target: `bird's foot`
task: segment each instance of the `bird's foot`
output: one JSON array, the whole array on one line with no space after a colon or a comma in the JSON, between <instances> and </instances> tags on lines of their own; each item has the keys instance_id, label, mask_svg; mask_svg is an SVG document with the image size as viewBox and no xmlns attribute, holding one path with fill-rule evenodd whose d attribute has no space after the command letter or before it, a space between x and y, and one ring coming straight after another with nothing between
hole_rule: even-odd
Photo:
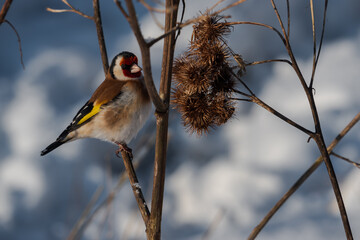
<instances>
[{"instance_id":1,"label":"bird's foot","mask_svg":"<svg viewBox=\"0 0 360 240\"><path fill-rule=\"evenodd\" d=\"M125 152L126 152L132 161L133 158L132 149L127 146L126 143L123 143L115 142L119 147L118 151L117 149L116 152L117 157L121 158L120 157L119 154L124 151Z\"/></svg>"}]
</instances>

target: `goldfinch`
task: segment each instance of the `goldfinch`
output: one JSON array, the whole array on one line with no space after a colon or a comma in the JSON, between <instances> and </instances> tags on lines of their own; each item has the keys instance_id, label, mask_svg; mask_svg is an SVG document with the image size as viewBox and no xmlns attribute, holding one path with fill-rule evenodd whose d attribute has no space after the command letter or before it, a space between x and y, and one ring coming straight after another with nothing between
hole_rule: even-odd
<instances>
[{"instance_id":1,"label":"goldfinch","mask_svg":"<svg viewBox=\"0 0 360 240\"><path fill-rule=\"evenodd\" d=\"M120 147L116 152L117 156L122 151L127 151L132 158L132 151L127 145L143 126L149 116L151 109L151 105L149 96L145 86L143 77L139 66L137 57L132 53L124 51L114 57L105 79L99 87L95 91L91 97L78 112L69 125L52 144L47 147L41 152L41 156L45 155L61 145L68 142L83 138L94 138L114 143Z\"/></svg>"}]
</instances>

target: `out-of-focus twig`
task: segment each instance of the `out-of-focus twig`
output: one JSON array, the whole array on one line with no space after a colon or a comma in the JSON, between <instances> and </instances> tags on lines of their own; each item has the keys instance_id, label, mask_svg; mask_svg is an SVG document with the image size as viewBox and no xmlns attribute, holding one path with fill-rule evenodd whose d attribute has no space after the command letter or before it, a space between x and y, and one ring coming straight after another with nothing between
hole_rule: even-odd
<instances>
[{"instance_id":1,"label":"out-of-focus twig","mask_svg":"<svg viewBox=\"0 0 360 240\"><path fill-rule=\"evenodd\" d=\"M211 235L219 225L221 221L224 217L226 213L226 210L224 209L219 209L218 213L216 215L207 229L204 233L201 239L203 240L207 240L211 238Z\"/></svg>"}]
</instances>

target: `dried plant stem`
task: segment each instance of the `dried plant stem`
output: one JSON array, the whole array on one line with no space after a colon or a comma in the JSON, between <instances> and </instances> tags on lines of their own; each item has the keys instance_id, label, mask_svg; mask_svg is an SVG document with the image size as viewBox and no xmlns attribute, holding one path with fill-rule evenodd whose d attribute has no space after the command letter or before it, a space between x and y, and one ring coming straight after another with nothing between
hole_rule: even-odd
<instances>
[{"instance_id":1,"label":"dried plant stem","mask_svg":"<svg viewBox=\"0 0 360 240\"><path fill-rule=\"evenodd\" d=\"M286 0L287 12L287 38L291 37L290 36L290 21L291 23L290 18L291 20L290 15L290 5L289 0Z\"/></svg>"},{"instance_id":2,"label":"dried plant stem","mask_svg":"<svg viewBox=\"0 0 360 240\"><path fill-rule=\"evenodd\" d=\"M313 63L312 73L310 82L309 87L311 89L313 88L313 84L315 73L316 68L317 64L320 54L322 46L324 35L325 30L326 16L327 10L328 0L325 0L324 10L323 17L322 31L321 34L319 46L315 61Z\"/></svg>"},{"instance_id":3,"label":"dried plant stem","mask_svg":"<svg viewBox=\"0 0 360 240\"><path fill-rule=\"evenodd\" d=\"M128 12L129 18L127 18L137 40L141 50L143 70L145 83L150 96L155 107L159 112L167 112L168 107L162 100L159 95L156 89L152 76L151 64L150 55L150 50L142 34L137 18L135 9L132 0L125 0Z\"/></svg>"},{"instance_id":4,"label":"dried plant stem","mask_svg":"<svg viewBox=\"0 0 360 240\"><path fill-rule=\"evenodd\" d=\"M316 48L317 50L316 43L316 37L315 22L314 11L314 7L313 0L310 0L310 5L311 19L312 25L313 43L313 64L312 73L311 77L310 86L312 86L314 78L316 62Z\"/></svg>"},{"instance_id":5,"label":"dried plant stem","mask_svg":"<svg viewBox=\"0 0 360 240\"><path fill-rule=\"evenodd\" d=\"M100 11L99 0L93 0L94 15L93 19L96 26L97 33L100 51L101 56L105 75L107 74L109 66L107 52L104 37L102 25L101 16Z\"/></svg>"},{"instance_id":6,"label":"dried plant stem","mask_svg":"<svg viewBox=\"0 0 360 240\"><path fill-rule=\"evenodd\" d=\"M12 0L6 0L2 7L2 8L0 12L0 26L5 20L5 18L8 11L10 7L11 6Z\"/></svg>"},{"instance_id":7,"label":"dried plant stem","mask_svg":"<svg viewBox=\"0 0 360 240\"><path fill-rule=\"evenodd\" d=\"M284 62L290 65L291 67L292 65L292 64L289 60L285 59L270 59L270 60L254 61L255 62L246 63L246 66L251 66L261 64L273 62Z\"/></svg>"},{"instance_id":8,"label":"dried plant stem","mask_svg":"<svg viewBox=\"0 0 360 240\"><path fill-rule=\"evenodd\" d=\"M336 153L332 151L330 154L331 155L332 155L349 163L353 165L358 168L360 168L360 163L355 162L351 160Z\"/></svg>"},{"instance_id":9,"label":"dried plant stem","mask_svg":"<svg viewBox=\"0 0 360 240\"><path fill-rule=\"evenodd\" d=\"M148 226L148 224L150 216L150 212L148 208L144 197L139 183L136 175L134 167L132 163L132 159L129 156L125 151L122 151L121 153L126 171L128 175L131 186L136 200L142 217L146 226ZM148 231L146 231L147 233L148 235Z\"/></svg>"},{"instance_id":10,"label":"dried plant stem","mask_svg":"<svg viewBox=\"0 0 360 240\"><path fill-rule=\"evenodd\" d=\"M70 9L58 9L46 8L47 11L55 13L72 12L77 14L88 19L93 20L94 20L92 16L89 16L80 11L76 9L70 4L66 1L68 0L62 0L63 3L67 5Z\"/></svg>"},{"instance_id":11,"label":"dried plant stem","mask_svg":"<svg viewBox=\"0 0 360 240\"><path fill-rule=\"evenodd\" d=\"M312 137L316 143L326 165L331 183L333 188L334 192L338 205L344 228L347 239L353 239L349 221L347 215L345 207L343 200L334 169L332 164L328 153L326 149L326 145L324 139L316 106L311 88L308 87L295 58L288 38L282 21L279 13L275 4L274 0L271 0L272 5L275 13L278 19L282 31L286 41L286 48L291 59L292 64L295 71L302 85L308 99L309 104L311 109L314 123L315 127L315 133Z\"/></svg>"},{"instance_id":12,"label":"dried plant stem","mask_svg":"<svg viewBox=\"0 0 360 240\"><path fill-rule=\"evenodd\" d=\"M246 21L238 21L236 22L229 22L225 24L230 25L254 25L264 27L269 29L272 30L277 33L277 34L280 38L284 44L285 46L286 44L286 40L283 36L279 30L272 26L265 24L256 22Z\"/></svg>"},{"instance_id":13,"label":"dried plant stem","mask_svg":"<svg viewBox=\"0 0 360 240\"><path fill-rule=\"evenodd\" d=\"M157 128L156 135L155 152L154 171L153 186L151 208L151 212L149 228L150 228L150 240L159 240L161 237L161 224L162 214L163 198L165 179L167 145L168 125L168 119L169 113L167 108L167 112L161 112L157 110L156 115L156 122ZM175 47L175 32L165 37L164 41L161 76L159 93L161 100L166 104L164 105L169 106L173 59ZM167 11L165 15L165 32L173 28L176 24L179 0L166 0L165 5L166 9L172 9L172 11Z\"/></svg>"},{"instance_id":14,"label":"dried plant stem","mask_svg":"<svg viewBox=\"0 0 360 240\"><path fill-rule=\"evenodd\" d=\"M20 55L21 66L22 64L23 69L25 69L24 61L23 60L23 54L21 40L20 36L16 29L14 25L9 22L8 20L4 20L5 24L6 23L12 28L16 35L18 43Z\"/></svg>"},{"instance_id":15,"label":"dried plant stem","mask_svg":"<svg viewBox=\"0 0 360 240\"><path fill-rule=\"evenodd\" d=\"M312 137L314 136L314 133L298 124L280 113L265 103L257 97L253 95L252 97L251 95L251 101L255 103L262 107L268 111L281 119L291 125L303 132Z\"/></svg>"},{"instance_id":16,"label":"dried plant stem","mask_svg":"<svg viewBox=\"0 0 360 240\"><path fill-rule=\"evenodd\" d=\"M115 3L122 13L128 22L130 21L129 15L128 14L124 8L123 7L120 1L118 0L114 0Z\"/></svg>"},{"instance_id":17,"label":"dried plant stem","mask_svg":"<svg viewBox=\"0 0 360 240\"><path fill-rule=\"evenodd\" d=\"M252 240L256 238L256 237L265 226L272 217L279 209L290 197L306 180L320 165L324 159L320 156L293 185L291 187L275 205L267 214L262 220L252 231L247 240ZM331 153L336 146L342 139L351 129L354 125L358 123L360 119L360 111L351 121L337 136L331 143L328 147L327 150L328 153Z\"/></svg>"}]
</instances>

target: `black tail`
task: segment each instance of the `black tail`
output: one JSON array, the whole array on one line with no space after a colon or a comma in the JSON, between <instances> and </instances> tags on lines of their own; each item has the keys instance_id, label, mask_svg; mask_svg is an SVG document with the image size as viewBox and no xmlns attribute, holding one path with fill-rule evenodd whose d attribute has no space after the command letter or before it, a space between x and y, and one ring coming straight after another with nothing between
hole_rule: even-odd
<instances>
[{"instance_id":1,"label":"black tail","mask_svg":"<svg viewBox=\"0 0 360 240\"><path fill-rule=\"evenodd\" d=\"M67 142L68 141L55 141L43 150L42 150L40 155L43 156L48 153L55 149L63 144Z\"/></svg>"}]
</instances>

